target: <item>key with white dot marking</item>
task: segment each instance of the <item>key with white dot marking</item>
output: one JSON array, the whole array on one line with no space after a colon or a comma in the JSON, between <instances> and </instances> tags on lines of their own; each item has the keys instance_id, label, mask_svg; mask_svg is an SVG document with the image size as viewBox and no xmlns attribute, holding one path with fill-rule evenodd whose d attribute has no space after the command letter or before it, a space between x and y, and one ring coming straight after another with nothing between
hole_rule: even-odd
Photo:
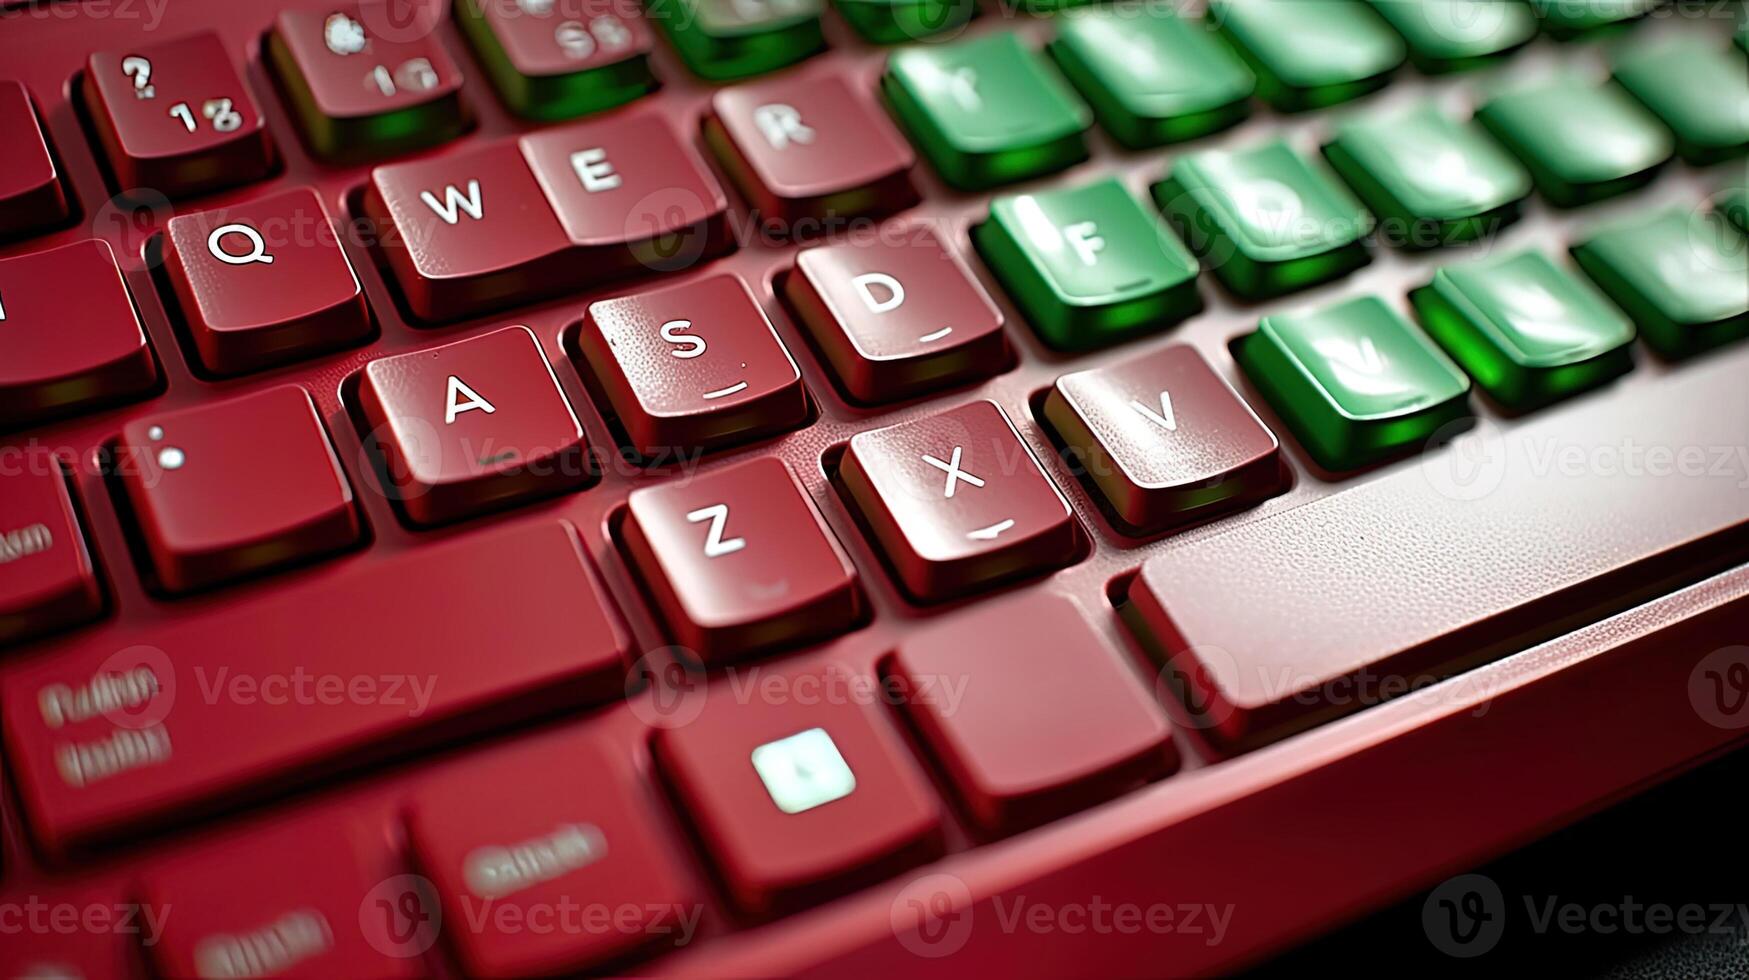
<instances>
[{"instance_id":1,"label":"key with white dot marking","mask_svg":"<svg viewBox=\"0 0 1749 980\"><path fill-rule=\"evenodd\" d=\"M127 425L114 449L113 467L149 558L156 587L171 594L193 591L345 549L360 540L362 527L351 489L310 396L300 386L282 386L228 401L141 418Z\"/></svg>"}]
</instances>

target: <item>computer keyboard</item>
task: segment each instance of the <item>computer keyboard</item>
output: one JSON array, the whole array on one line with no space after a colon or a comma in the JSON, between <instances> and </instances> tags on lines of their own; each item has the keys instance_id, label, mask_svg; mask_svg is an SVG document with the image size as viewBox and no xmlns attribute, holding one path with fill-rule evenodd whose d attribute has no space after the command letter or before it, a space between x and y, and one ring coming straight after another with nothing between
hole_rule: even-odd
<instances>
[{"instance_id":1,"label":"computer keyboard","mask_svg":"<svg viewBox=\"0 0 1749 980\"><path fill-rule=\"evenodd\" d=\"M1749 34L1741 8L1660 7L1642 0L1220 0L1191 6L940 0L543 0L298 4L73 0L0 5L0 810L0 976L520 976L547 973L1177 975L1238 969L1743 742L1749 674Z\"/></svg>"}]
</instances>

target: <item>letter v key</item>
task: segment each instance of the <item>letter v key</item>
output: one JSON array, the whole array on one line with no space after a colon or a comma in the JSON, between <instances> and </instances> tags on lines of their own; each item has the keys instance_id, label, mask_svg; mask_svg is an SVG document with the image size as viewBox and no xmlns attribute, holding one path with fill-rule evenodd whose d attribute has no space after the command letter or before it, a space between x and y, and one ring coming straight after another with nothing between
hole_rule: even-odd
<instances>
[{"instance_id":1,"label":"letter v key","mask_svg":"<svg viewBox=\"0 0 1749 980\"><path fill-rule=\"evenodd\" d=\"M1157 412L1140 400L1133 399L1130 403L1132 408L1154 423L1170 431L1176 431L1178 427L1169 391L1163 390L1159 392L1160 410Z\"/></svg>"}]
</instances>

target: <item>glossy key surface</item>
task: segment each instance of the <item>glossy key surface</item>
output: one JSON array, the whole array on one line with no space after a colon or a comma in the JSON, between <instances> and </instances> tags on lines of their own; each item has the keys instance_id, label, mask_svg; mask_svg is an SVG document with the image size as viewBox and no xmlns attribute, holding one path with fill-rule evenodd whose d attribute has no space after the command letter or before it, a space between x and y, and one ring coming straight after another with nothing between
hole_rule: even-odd
<instances>
[{"instance_id":1,"label":"glossy key surface","mask_svg":"<svg viewBox=\"0 0 1749 980\"><path fill-rule=\"evenodd\" d=\"M164 261L184 322L203 367L214 375L237 375L362 343L374 333L374 321L363 290L319 196L306 186L230 207L181 215L169 221L164 238Z\"/></svg>"},{"instance_id":2,"label":"glossy key surface","mask_svg":"<svg viewBox=\"0 0 1749 980\"><path fill-rule=\"evenodd\" d=\"M446 523L583 486L591 477L583 428L532 333L526 327L514 326L426 350L374 360L363 370L358 388L359 408L369 428L366 442L383 456L390 489L408 520L422 526Z\"/></svg>"},{"instance_id":3,"label":"glossy key surface","mask_svg":"<svg viewBox=\"0 0 1749 980\"><path fill-rule=\"evenodd\" d=\"M881 706L849 698L804 697L736 699L718 690L690 724L659 730L655 743L656 758L736 906L755 917L796 908L905 869L934 856L941 848L941 805ZM779 678L785 690L847 690L860 679L831 666L822 670Z\"/></svg>"},{"instance_id":4,"label":"glossy key surface","mask_svg":"<svg viewBox=\"0 0 1749 980\"><path fill-rule=\"evenodd\" d=\"M462 0L456 7L456 24L469 38L500 97L517 115L540 120L565 119L618 106L653 91L658 85L648 63L654 40L640 5L626 0L569 0L531 3L520 0Z\"/></svg>"},{"instance_id":5,"label":"glossy key surface","mask_svg":"<svg viewBox=\"0 0 1749 980\"><path fill-rule=\"evenodd\" d=\"M1469 380L1435 345L1391 307L1377 297L1363 296L1321 308L1265 316L1255 332L1238 341L1235 353L1252 383L1259 388L1319 463L1331 470L1349 470L1422 445L1434 434L1468 414Z\"/></svg>"},{"instance_id":6,"label":"glossy key surface","mask_svg":"<svg viewBox=\"0 0 1749 980\"><path fill-rule=\"evenodd\" d=\"M541 130L521 137L517 145L569 242L562 281L591 282L677 271L733 250L737 244L729 226L727 194L688 139L684 141L660 113L636 112Z\"/></svg>"},{"instance_id":7,"label":"glossy key surface","mask_svg":"<svg viewBox=\"0 0 1749 980\"><path fill-rule=\"evenodd\" d=\"M377 250L392 270L407 306L421 319L435 321L454 319L554 291L566 277L581 277L564 262L569 240L516 142L499 141L447 156L382 166L374 169L364 199L364 210L384 233Z\"/></svg>"},{"instance_id":8,"label":"glossy key surface","mask_svg":"<svg viewBox=\"0 0 1749 980\"><path fill-rule=\"evenodd\" d=\"M1193 347L1176 344L1108 367L1059 376L1044 404L1044 417L1116 515L1131 528L1151 530L1191 521L1256 502L1283 489L1285 478L1275 436Z\"/></svg>"},{"instance_id":9,"label":"glossy key surface","mask_svg":"<svg viewBox=\"0 0 1749 980\"><path fill-rule=\"evenodd\" d=\"M1563 39L1573 38L1590 31L1622 26L1647 14L1658 6L1656 0L1531 0L1530 4L1550 35Z\"/></svg>"},{"instance_id":10,"label":"glossy key surface","mask_svg":"<svg viewBox=\"0 0 1749 980\"><path fill-rule=\"evenodd\" d=\"M882 86L890 107L912 141L947 183L962 190L983 188L1055 172L1087 157L1084 135L1093 117L1071 88L1044 59L1012 34L998 33L975 39L900 49L889 58Z\"/></svg>"},{"instance_id":11,"label":"glossy key surface","mask_svg":"<svg viewBox=\"0 0 1749 980\"><path fill-rule=\"evenodd\" d=\"M289 385L174 412L148 415L127 424L114 450L116 473L159 589L174 594L199 590L348 548L360 540L362 527L351 488L309 394L299 386Z\"/></svg>"},{"instance_id":12,"label":"glossy key surface","mask_svg":"<svg viewBox=\"0 0 1749 980\"><path fill-rule=\"evenodd\" d=\"M974 228L973 241L1036 330L1052 347L1079 350L1111 343L1143 331L1159 329L1202 309L1196 286L1197 261L1154 212L1114 178L1080 186L1000 198L992 203L988 220Z\"/></svg>"},{"instance_id":13,"label":"glossy key surface","mask_svg":"<svg viewBox=\"0 0 1749 980\"><path fill-rule=\"evenodd\" d=\"M120 881L95 882L77 881L60 885L32 889L46 915L58 907L105 918L100 920L112 926L101 930L40 928L16 930L0 948L0 975L24 978L112 978L134 980L146 974L140 939L152 930L128 883ZM137 930L131 932L112 927L118 923L135 925Z\"/></svg>"},{"instance_id":14,"label":"glossy key surface","mask_svg":"<svg viewBox=\"0 0 1749 980\"><path fill-rule=\"evenodd\" d=\"M141 398L160 387L159 369L109 244L94 239L0 259L0 428L10 429L109 404Z\"/></svg>"},{"instance_id":15,"label":"glossy key surface","mask_svg":"<svg viewBox=\"0 0 1749 980\"><path fill-rule=\"evenodd\" d=\"M866 611L855 567L783 461L767 457L712 471L692 479L639 489L630 494L620 537L673 637L708 664L838 634L851 628Z\"/></svg>"},{"instance_id":16,"label":"glossy key surface","mask_svg":"<svg viewBox=\"0 0 1749 980\"><path fill-rule=\"evenodd\" d=\"M747 83L718 91L711 101L711 114L704 122L704 136L751 206L765 219L835 221L866 215L883 215L913 205L919 198L909 176L916 156L869 92L839 73L799 73L768 81Z\"/></svg>"},{"instance_id":17,"label":"glossy key surface","mask_svg":"<svg viewBox=\"0 0 1749 980\"><path fill-rule=\"evenodd\" d=\"M820 20L824 0L655 0L648 9L688 68L699 77L715 81L727 81L757 75L800 61L820 51L825 46Z\"/></svg>"},{"instance_id":18,"label":"glossy key surface","mask_svg":"<svg viewBox=\"0 0 1749 980\"><path fill-rule=\"evenodd\" d=\"M1144 780L1168 773L1178 764L1169 726L1159 705L1126 661L1120 659L1071 601L1002 602L946 627L934 627L900 645L889 668L898 696L980 831L990 835L1013 832L1098 802ZM1060 737L1065 730L1075 730L1076 738Z\"/></svg>"},{"instance_id":19,"label":"glossy key surface","mask_svg":"<svg viewBox=\"0 0 1749 980\"><path fill-rule=\"evenodd\" d=\"M375 159L439 144L458 137L471 123L471 115L460 93L463 74L437 35L444 8L440 5L405 5L392 0L367 0L314 9L280 11L263 49L275 70L308 147L319 157L348 162Z\"/></svg>"},{"instance_id":20,"label":"glossy key surface","mask_svg":"<svg viewBox=\"0 0 1749 980\"><path fill-rule=\"evenodd\" d=\"M1744 92L1749 90L1749 66L1741 52L1700 37L1689 35L1664 39L1621 52L1615 59L1614 79L1655 113L1676 135L1677 152L1690 163L1705 164L1741 155L1749 146L1749 112L1744 109Z\"/></svg>"},{"instance_id":21,"label":"glossy key surface","mask_svg":"<svg viewBox=\"0 0 1749 980\"><path fill-rule=\"evenodd\" d=\"M1679 205L1636 215L1600 227L1572 249L1581 268L1635 321L1648 343L1666 357L1682 357L1749 335L1749 238L1715 212L1701 213Z\"/></svg>"},{"instance_id":22,"label":"glossy key surface","mask_svg":"<svg viewBox=\"0 0 1749 980\"><path fill-rule=\"evenodd\" d=\"M1537 33L1537 18L1531 9L1519 0L1372 0L1372 6L1407 42L1410 60L1424 72L1438 72L1466 70L1490 65L1530 42Z\"/></svg>"},{"instance_id":23,"label":"glossy key surface","mask_svg":"<svg viewBox=\"0 0 1749 980\"><path fill-rule=\"evenodd\" d=\"M840 464L839 479L850 503L909 594L921 601L940 601L1017 577L1034 575L1073 561L1079 547L1078 525L1061 493L1048 478L1003 411L992 402L978 401L941 413L853 436Z\"/></svg>"},{"instance_id":24,"label":"glossy key surface","mask_svg":"<svg viewBox=\"0 0 1749 980\"><path fill-rule=\"evenodd\" d=\"M182 197L265 178L275 166L276 153L259 105L232 60L243 52L232 52L216 33L205 32L120 50L95 51L84 64L83 94L98 139L116 183L122 190Z\"/></svg>"},{"instance_id":25,"label":"glossy key surface","mask_svg":"<svg viewBox=\"0 0 1749 980\"><path fill-rule=\"evenodd\" d=\"M1474 121L1457 122L1430 104L1420 103L1399 110L1369 113L1342 122L1324 151L1331 164L1378 218L1378 234L1393 245L1412 249L1451 244L1493 235L1517 217L1533 186L1529 173Z\"/></svg>"},{"instance_id":26,"label":"glossy key surface","mask_svg":"<svg viewBox=\"0 0 1749 980\"><path fill-rule=\"evenodd\" d=\"M1292 0L1214 0L1208 16L1235 45L1258 75L1257 95L1277 108L1289 111L1321 107L1352 99L1383 86L1391 73L1404 62L1407 53L1402 40L1363 0L1320 0L1314 4Z\"/></svg>"},{"instance_id":27,"label":"glossy key surface","mask_svg":"<svg viewBox=\"0 0 1749 980\"><path fill-rule=\"evenodd\" d=\"M1229 289L1245 298L1264 298L1306 287L1347 273L1369 261L1363 238L1373 221L1357 200L1330 175L1308 163L1283 142L1275 141L1232 150L1212 150L1177 158L1166 181L1154 186L1155 199L1180 233Z\"/></svg>"},{"instance_id":28,"label":"glossy key surface","mask_svg":"<svg viewBox=\"0 0 1749 980\"><path fill-rule=\"evenodd\" d=\"M897 44L926 38L952 30L966 23L976 12L974 0L835 0L834 5L839 15L850 24L861 37L876 44Z\"/></svg>"},{"instance_id":29,"label":"glossy key surface","mask_svg":"<svg viewBox=\"0 0 1749 980\"><path fill-rule=\"evenodd\" d=\"M858 402L877 403L907 397L995 373L1012 359L1003 330L1003 315L957 255L928 226L916 226L894 239L853 240L806 249L797 255L796 266L784 279L784 295L830 364L840 385Z\"/></svg>"},{"instance_id":30,"label":"glossy key surface","mask_svg":"<svg viewBox=\"0 0 1749 980\"><path fill-rule=\"evenodd\" d=\"M684 284L592 303L577 335L577 345L590 376L603 393L633 451L649 461L670 461L793 428L803 423L809 413L808 396L796 364L746 285L732 275L718 275Z\"/></svg>"},{"instance_id":31,"label":"glossy key surface","mask_svg":"<svg viewBox=\"0 0 1749 980\"><path fill-rule=\"evenodd\" d=\"M11 464L0 476L0 644L12 644L90 621L101 615L105 599L93 556L72 497L64 464L49 452L9 455Z\"/></svg>"},{"instance_id":32,"label":"glossy key surface","mask_svg":"<svg viewBox=\"0 0 1749 980\"><path fill-rule=\"evenodd\" d=\"M469 758L467 763L419 786L406 808L410 845L417 864L431 880L448 922L478 922L479 928L458 929L448 934L464 969L472 976L519 977L577 971L651 944L675 945L690 935L700 903L678 848L669 837L650 784L622 754L591 738L567 733L514 742L501 750ZM570 928L530 929L527 925L568 907L578 910Z\"/></svg>"},{"instance_id":33,"label":"glossy key surface","mask_svg":"<svg viewBox=\"0 0 1749 980\"><path fill-rule=\"evenodd\" d=\"M1557 206L1572 207L1609 197L1646 184L1672 155L1674 145L1670 132L1647 110L1616 84L1567 75L1507 90L1481 106L1476 116L1530 171L1541 194Z\"/></svg>"},{"instance_id":34,"label":"glossy key surface","mask_svg":"<svg viewBox=\"0 0 1749 980\"><path fill-rule=\"evenodd\" d=\"M1115 9L1091 5L1065 13L1059 17L1057 36L1048 48L1059 67L1093 109L1101 128L1128 147L1145 147L1194 138L1236 123L1249 112L1248 99L1256 86L1254 74L1224 41L1200 22L1161 8Z\"/></svg>"},{"instance_id":35,"label":"glossy key surface","mask_svg":"<svg viewBox=\"0 0 1749 980\"><path fill-rule=\"evenodd\" d=\"M144 828L180 823L268 790L282 793L287 786L540 712L624 696L627 635L588 564L574 530L560 521L541 521L438 542L394 558L343 565L333 576L289 579L281 589L241 591L203 616L116 632L88 630L50 656L0 668L7 756L36 838L51 854L105 840L132 839ZM99 707L48 695L82 689L100 672L121 674L126 697ZM317 694L324 675L361 686L359 698ZM238 637L249 640L249 668L238 665ZM218 696L202 698L202 682Z\"/></svg>"},{"instance_id":36,"label":"glossy key surface","mask_svg":"<svg viewBox=\"0 0 1749 980\"><path fill-rule=\"evenodd\" d=\"M70 202L61 171L42 127L28 89L17 80L0 80L0 239L33 233L66 220L70 211Z\"/></svg>"},{"instance_id":37,"label":"glossy key surface","mask_svg":"<svg viewBox=\"0 0 1749 980\"><path fill-rule=\"evenodd\" d=\"M1635 333L1632 322L1583 278L1554 262L1542 251L1529 249L1500 256L1441 267L1428 284L1410 294L1422 325L1488 394L1514 410L1534 407L1606 381L1632 368L1631 342Z\"/></svg>"}]
</instances>

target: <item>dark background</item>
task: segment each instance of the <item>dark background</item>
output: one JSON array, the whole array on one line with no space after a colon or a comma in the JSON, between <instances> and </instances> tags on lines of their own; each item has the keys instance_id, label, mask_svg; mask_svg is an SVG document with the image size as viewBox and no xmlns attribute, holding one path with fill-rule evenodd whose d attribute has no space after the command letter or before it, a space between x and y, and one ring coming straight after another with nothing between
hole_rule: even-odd
<instances>
[{"instance_id":1,"label":"dark background","mask_svg":"<svg viewBox=\"0 0 1749 980\"><path fill-rule=\"evenodd\" d=\"M1418 977L1486 974L1629 978L1749 978L1749 931L1740 909L1732 911L1728 932L1600 934L1588 928L1576 935L1553 926L1540 932L1525 900L1531 899L1539 917L1548 901L1620 908L1626 898L1641 906L1749 904L1749 748L1712 762L1475 871L1499 886L1500 906L1471 901L1467 907L1502 914L1496 943L1476 955L1461 959L1441 951L1430 937L1452 920L1443 909L1424 920L1429 894L1457 901L1472 882L1438 886L1270 962L1246 976L1262 979L1352 974ZM1488 946L1479 932L1466 949ZM1709 909L1705 928L1712 930L1717 913Z\"/></svg>"}]
</instances>

